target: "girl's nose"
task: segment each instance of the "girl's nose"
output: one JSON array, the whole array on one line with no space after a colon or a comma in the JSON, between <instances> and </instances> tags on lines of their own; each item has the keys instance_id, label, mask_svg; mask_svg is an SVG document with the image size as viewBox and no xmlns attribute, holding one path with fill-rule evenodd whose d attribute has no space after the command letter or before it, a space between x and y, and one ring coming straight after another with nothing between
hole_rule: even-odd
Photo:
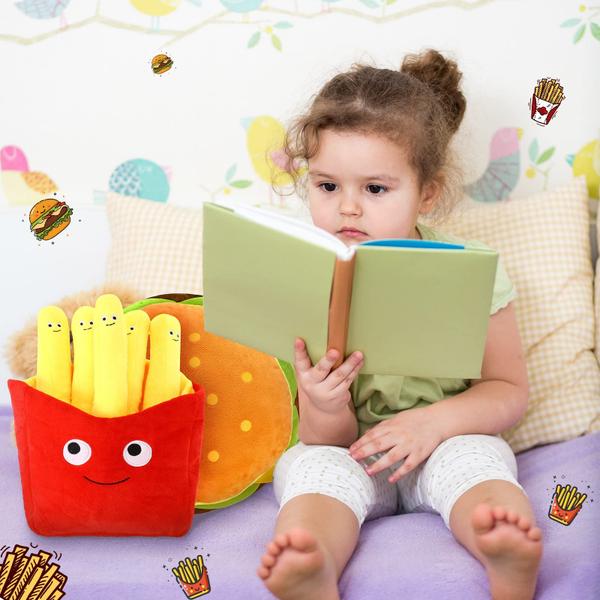
<instances>
[{"instance_id":1,"label":"girl's nose","mask_svg":"<svg viewBox=\"0 0 600 600\"><path fill-rule=\"evenodd\" d=\"M342 198L339 207L340 213L347 214L355 214L361 212L361 206L360 199L357 194L349 193Z\"/></svg>"}]
</instances>

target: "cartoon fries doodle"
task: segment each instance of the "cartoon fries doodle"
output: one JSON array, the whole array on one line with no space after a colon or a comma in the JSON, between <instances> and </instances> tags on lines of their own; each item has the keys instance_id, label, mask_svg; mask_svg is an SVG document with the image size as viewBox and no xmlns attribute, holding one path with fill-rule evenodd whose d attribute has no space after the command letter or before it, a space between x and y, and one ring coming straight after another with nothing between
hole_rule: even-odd
<instances>
[{"instance_id":1,"label":"cartoon fries doodle","mask_svg":"<svg viewBox=\"0 0 600 600\"><path fill-rule=\"evenodd\" d=\"M65 595L64 588L68 578L59 571L59 565L55 563L49 563L52 554L42 551L27 557L28 548L16 544L12 552L7 552L3 562L0 566L0 597L4 600L58 600Z\"/></svg>"},{"instance_id":2,"label":"cartoon fries doodle","mask_svg":"<svg viewBox=\"0 0 600 600\"><path fill-rule=\"evenodd\" d=\"M202 556L198 555L195 559L186 558L185 561L179 561L179 566L172 569L173 573L177 579L187 597L191 599L209 593L211 590L206 567L204 564Z\"/></svg>"},{"instance_id":3,"label":"cartoon fries doodle","mask_svg":"<svg viewBox=\"0 0 600 600\"><path fill-rule=\"evenodd\" d=\"M582 507L583 503L587 497L588 494L577 492L577 487L572 487L568 485L565 487L557 484L550 506L548 517L566 526L570 525Z\"/></svg>"},{"instance_id":4,"label":"cartoon fries doodle","mask_svg":"<svg viewBox=\"0 0 600 600\"><path fill-rule=\"evenodd\" d=\"M558 80L552 79L545 78L538 80L538 84L535 87L529 106L531 110L531 118L538 124L542 126L547 125L556 113L559 106L564 99L563 89Z\"/></svg>"}]
</instances>

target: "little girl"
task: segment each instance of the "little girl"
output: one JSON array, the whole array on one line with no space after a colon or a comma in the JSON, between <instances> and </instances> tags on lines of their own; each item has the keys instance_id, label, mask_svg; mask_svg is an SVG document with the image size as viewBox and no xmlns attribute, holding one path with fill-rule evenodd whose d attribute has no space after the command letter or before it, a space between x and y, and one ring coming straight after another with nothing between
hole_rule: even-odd
<instances>
[{"instance_id":1,"label":"little girl","mask_svg":"<svg viewBox=\"0 0 600 600\"><path fill-rule=\"evenodd\" d=\"M512 301L517 294L499 260L480 380L359 375L363 355L356 351L334 369L339 352L331 349L313 367L301 337L295 343L295 369L298 386L300 442L285 452L275 465L273 487L280 508L273 537L256 572L270 591L280 599L321 600L339 599L338 581L355 548L362 522L382 516L424 511L439 513L457 540L484 565L493 600L530 600L534 596L542 548L542 536L524 488L518 483L516 458L500 433L515 425L525 413L528 399L527 373ZM470 248L487 247L481 242L462 240L417 222L418 215L448 213L462 197L461 171L453 167L448 144L462 121L467 103L458 85L462 76L455 63L433 50L405 57L400 71L355 64L349 72L336 75L318 94L307 114L296 119L286 137L285 152L296 170L298 159L306 159L309 171L293 170L295 183L304 182L299 195L308 201L313 223L349 244L380 238L406 238L457 241Z\"/></svg>"}]
</instances>

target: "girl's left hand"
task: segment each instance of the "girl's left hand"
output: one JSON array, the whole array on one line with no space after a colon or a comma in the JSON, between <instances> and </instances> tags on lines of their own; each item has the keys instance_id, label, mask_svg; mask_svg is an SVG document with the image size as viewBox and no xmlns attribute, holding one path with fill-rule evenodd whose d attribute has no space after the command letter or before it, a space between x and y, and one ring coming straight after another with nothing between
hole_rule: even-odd
<instances>
[{"instance_id":1,"label":"girl's left hand","mask_svg":"<svg viewBox=\"0 0 600 600\"><path fill-rule=\"evenodd\" d=\"M394 483L407 473L419 465L423 460L427 459L444 438L440 429L425 406L405 410L390 418L377 424L349 447L350 455L358 461L379 452L390 450L366 469L367 474L372 475L389 467L404 458L404 463L388 479L389 483Z\"/></svg>"}]
</instances>

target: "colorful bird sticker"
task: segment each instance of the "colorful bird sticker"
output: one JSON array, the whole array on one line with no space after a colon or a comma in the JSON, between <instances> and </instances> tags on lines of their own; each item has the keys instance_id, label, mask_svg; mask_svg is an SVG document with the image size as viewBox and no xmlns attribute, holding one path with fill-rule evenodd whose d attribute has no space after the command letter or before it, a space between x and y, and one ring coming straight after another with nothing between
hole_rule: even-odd
<instances>
[{"instance_id":1,"label":"colorful bird sticker","mask_svg":"<svg viewBox=\"0 0 600 600\"><path fill-rule=\"evenodd\" d=\"M273 194L272 185L279 186L285 186L293 183L288 158L283 150L285 135L285 129L282 123L273 117L266 115L242 119L242 124L246 130L246 142L247 150L256 174L264 181L269 184L269 204L273 204ZM280 197L280 203L283 202Z\"/></svg>"},{"instance_id":2,"label":"colorful bird sticker","mask_svg":"<svg viewBox=\"0 0 600 600\"><path fill-rule=\"evenodd\" d=\"M259 9L261 4L263 3L263 0L220 0L221 4L230 11L242 14L242 18L243 22L248 22L250 12Z\"/></svg>"},{"instance_id":3,"label":"colorful bird sticker","mask_svg":"<svg viewBox=\"0 0 600 600\"><path fill-rule=\"evenodd\" d=\"M111 191L128 196L133 196L159 202L167 202L170 188L169 183L169 176L161 166L154 162L149 160L139 158L127 161L119 165L110 176L109 187Z\"/></svg>"},{"instance_id":4,"label":"colorful bird sticker","mask_svg":"<svg viewBox=\"0 0 600 600\"><path fill-rule=\"evenodd\" d=\"M490 145L490 158L488 166L482 176L474 182L464 187L464 192L477 202L498 202L508 199L512 191L518 182L520 169L520 156L519 141L522 137L523 129L511 127L499 129L494 135Z\"/></svg>"},{"instance_id":5,"label":"colorful bird sticker","mask_svg":"<svg viewBox=\"0 0 600 600\"><path fill-rule=\"evenodd\" d=\"M0 163L2 187L10 205L25 205L30 206L45 197L51 196L54 192L58 191L58 187L50 177L41 171L30 171L27 159L22 149L13 145L3 147L0 151Z\"/></svg>"},{"instance_id":6,"label":"colorful bird sticker","mask_svg":"<svg viewBox=\"0 0 600 600\"><path fill-rule=\"evenodd\" d=\"M597 139L585 144L575 155L571 154L566 157L568 163L572 168L574 177L585 175L588 188L588 193L591 198L600 199L600 130Z\"/></svg>"},{"instance_id":7,"label":"colorful bird sticker","mask_svg":"<svg viewBox=\"0 0 600 600\"><path fill-rule=\"evenodd\" d=\"M165 16L176 10L180 4L181 0L130 0L130 3L140 12L151 17L151 29L155 30L159 30L159 19L161 16Z\"/></svg>"},{"instance_id":8,"label":"colorful bird sticker","mask_svg":"<svg viewBox=\"0 0 600 600\"><path fill-rule=\"evenodd\" d=\"M67 24L64 14L65 9L69 4L71 0L23 0L15 3L16 7L29 17L37 19L50 19L60 17L60 26L64 28Z\"/></svg>"}]
</instances>

